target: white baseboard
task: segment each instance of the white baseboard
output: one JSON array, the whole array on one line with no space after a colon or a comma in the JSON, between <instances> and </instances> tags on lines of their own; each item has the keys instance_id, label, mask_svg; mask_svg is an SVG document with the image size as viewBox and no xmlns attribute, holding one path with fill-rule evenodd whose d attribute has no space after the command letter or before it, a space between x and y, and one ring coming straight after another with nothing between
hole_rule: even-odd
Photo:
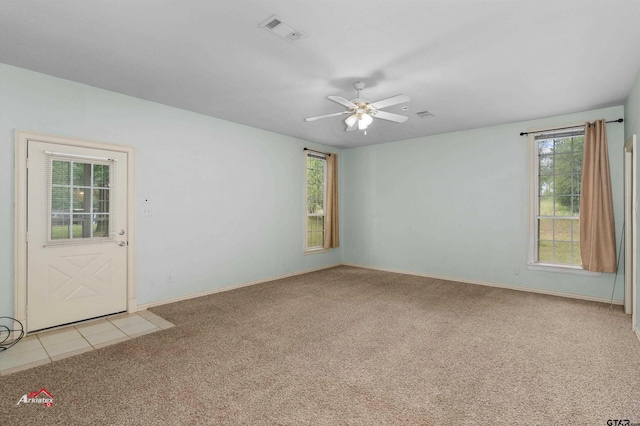
<instances>
[{"instance_id":1,"label":"white baseboard","mask_svg":"<svg viewBox=\"0 0 640 426\"><path fill-rule=\"evenodd\" d=\"M466 279L462 278L450 277L419 273L388 268L380 268L371 266L346 263L342 265L387 272L396 273L423 277L479 285L508 289L527 292L536 293L554 296L606 303L612 303L618 305L624 305L624 300L603 298L560 292L528 287L518 287L484 281Z\"/></svg>"},{"instance_id":2,"label":"white baseboard","mask_svg":"<svg viewBox=\"0 0 640 426\"><path fill-rule=\"evenodd\" d=\"M199 297L205 296L216 293L228 291L240 288L277 280L305 274L321 270L335 267L341 265L341 263L338 263L329 265L296 272L248 282L233 285L200 292L168 299L165 299L144 304L137 304L137 311L142 311L154 307L167 304Z\"/></svg>"},{"instance_id":3,"label":"white baseboard","mask_svg":"<svg viewBox=\"0 0 640 426\"><path fill-rule=\"evenodd\" d=\"M185 300L254 285L286 278L331 268L341 265L401 274L451 281L484 286L501 288L548 295L590 301L620 305L624 304L624 300L603 298L560 292L528 287L519 287L485 281L474 280L420 273L389 268L382 268L364 265L347 263L338 263L320 267L243 283L172 298L137 305L137 311L142 311L154 307ZM640 332L637 328L635 331L640 340Z\"/></svg>"}]
</instances>

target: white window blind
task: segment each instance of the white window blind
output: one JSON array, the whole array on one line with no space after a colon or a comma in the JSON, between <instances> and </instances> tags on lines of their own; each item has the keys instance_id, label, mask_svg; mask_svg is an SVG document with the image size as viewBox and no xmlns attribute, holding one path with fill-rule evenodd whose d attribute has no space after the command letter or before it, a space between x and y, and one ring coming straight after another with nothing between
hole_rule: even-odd
<instances>
[{"instance_id":1,"label":"white window blind","mask_svg":"<svg viewBox=\"0 0 640 426\"><path fill-rule=\"evenodd\" d=\"M47 200L48 209L47 218L48 243L56 244L110 238L114 235L112 228L114 210L114 185L117 161L111 159L46 152Z\"/></svg>"}]
</instances>

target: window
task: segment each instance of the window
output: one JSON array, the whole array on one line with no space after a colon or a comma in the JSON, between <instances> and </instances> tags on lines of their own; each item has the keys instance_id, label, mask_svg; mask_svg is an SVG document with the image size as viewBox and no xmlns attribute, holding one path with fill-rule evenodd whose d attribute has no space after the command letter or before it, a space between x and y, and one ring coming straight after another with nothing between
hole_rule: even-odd
<instances>
[{"instance_id":1,"label":"window","mask_svg":"<svg viewBox=\"0 0 640 426\"><path fill-rule=\"evenodd\" d=\"M48 172L49 182L49 242L57 241L102 238L109 237L111 209L110 209L112 193L110 184L113 177L112 164L106 162L55 157L50 157L49 162L50 168Z\"/></svg>"},{"instance_id":2,"label":"window","mask_svg":"<svg viewBox=\"0 0 640 426\"><path fill-rule=\"evenodd\" d=\"M325 232L326 181L326 159L324 155L310 151L305 151L306 170L305 183L305 250L316 250L324 248Z\"/></svg>"},{"instance_id":3,"label":"window","mask_svg":"<svg viewBox=\"0 0 640 426\"><path fill-rule=\"evenodd\" d=\"M584 140L584 128L576 128L555 132L548 132L530 135L531 150L535 160L535 165L532 169L532 182L533 206L530 263L540 265L568 267L581 269L579 217L581 177Z\"/></svg>"}]
</instances>

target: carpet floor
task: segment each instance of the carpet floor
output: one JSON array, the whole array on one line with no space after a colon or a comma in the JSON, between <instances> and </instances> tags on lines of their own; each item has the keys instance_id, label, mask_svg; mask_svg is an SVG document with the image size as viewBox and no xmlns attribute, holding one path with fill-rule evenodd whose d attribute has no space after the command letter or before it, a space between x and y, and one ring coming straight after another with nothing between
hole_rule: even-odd
<instances>
[{"instance_id":1,"label":"carpet floor","mask_svg":"<svg viewBox=\"0 0 640 426\"><path fill-rule=\"evenodd\" d=\"M329 424L378 425L383 424L430 425L561 424L606 425L609 419L627 419L640 424L640 343L630 329L630 320L619 307L530 293L341 266L335 268L152 308L153 312L174 323L176 327L0 378L0 423L4 425L70 425ZM17 403L24 394L46 388L54 397L52 406Z\"/></svg>"}]
</instances>

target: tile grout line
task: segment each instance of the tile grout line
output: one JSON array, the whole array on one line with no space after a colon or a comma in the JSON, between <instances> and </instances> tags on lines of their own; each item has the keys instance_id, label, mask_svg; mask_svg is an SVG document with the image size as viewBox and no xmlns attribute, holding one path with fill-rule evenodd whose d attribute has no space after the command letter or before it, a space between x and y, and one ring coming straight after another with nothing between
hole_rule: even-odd
<instances>
[{"instance_id":1,"label":"tile grout line","mask_svg":"<svg viewBox=\"0 0 640 426\"><path fill-rule=\"evenodd\" d=\"M41 346L44 350L48 357L50 362L54 362L50 353L47 347L44 343L40 338L40 334L36 334L36 336ZM93 350L95 350L95 348L76 327L77 326L73 326L69 328L72 329L76 331L80 336L92 349ZM51 346L57 344L69 342L71 340L66 340L66 341L55 343L51 345L48 345ZM70 339L73 340L77 340L77 336L75 339ZM57 355L54 356L56 356L63 355L61 354ZM71 352L76 352L74 351L68 351Z\"/></svg>"},{"instance_id":2,"label":"tile grout line","mask_svg":"<svg viewBox=\"0 0 640 426\"><path fill-rule=\"evenodd\" d=\"M36 336L42 348L45 352L46 353L49 360L49 362L54 362L51 360L51 356L47 350L46 346L44 344L40 338L40 335L38 334L36 334Z\"/></svg>"}]
</instances>

